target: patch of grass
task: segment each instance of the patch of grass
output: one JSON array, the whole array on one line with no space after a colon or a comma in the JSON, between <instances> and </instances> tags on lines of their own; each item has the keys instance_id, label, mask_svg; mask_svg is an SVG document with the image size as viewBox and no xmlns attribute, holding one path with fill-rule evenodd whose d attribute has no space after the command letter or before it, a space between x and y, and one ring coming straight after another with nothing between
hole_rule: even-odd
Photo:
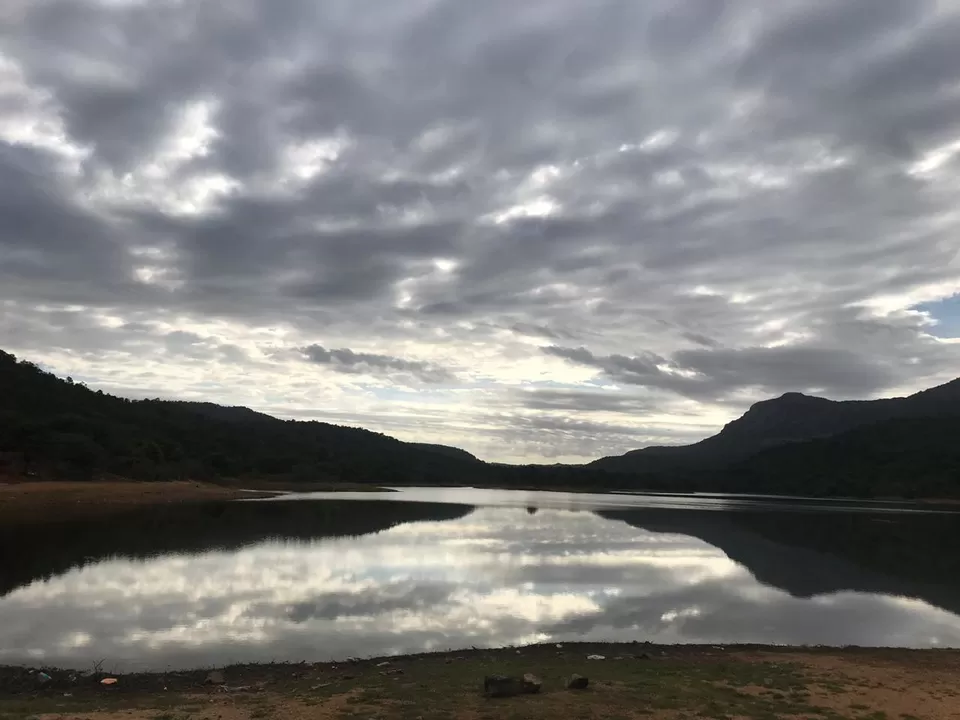
<instances>
[{"instance_id":1,"label":"patch of grass","mask_svg":"<svg viewBox=\"0 0 960 720\"><path fill-rule=\"evenodd\" d=\"M771 720L806 718L810 720L887 720L886 715L870 709L871 690L863 687L861 677L851 678L814 663L795 662L797 652L789 654L686 650L682 649L639 653L640 646L597 647L564 645L560 653L554 646L469 652L392 658L389 676L377 660L281 666L235 666L225 669L233 685L257 687L261 692L217 693L203 686L204 673L170 673L159 682L155 676L123 677L118 691L79 690L77 698L65 699L60 692L0 698L0 720L28 720L43 713L69 717L93 710L145 709L149 720L216 720L218 708L227 702L254 720L271 720L287 715L290 702L303 716L312 714L356 720L458 720L466 716L481 720L626 719L652 715L684 720ZM483 698L482 679L487 674L522 675L530 671L543 680L542 693L503 699ZM566 691L564 682L573 672L588 676L592 682L586 691ZM841 712L816 705L827 694ZM608 659L588 662L585 656L598 651ZM908 714L895 720L918 720Z\"/></svg>"},{"instance_id":2,"label":"patch of grass","mask_svg":"<svg viewBox=\"0 0 960 720\"><path fill-rule=\"evenodd\" d=\"M509 718L513 715L531 719L578 716L578 709L589 716L600 710L604 717L614 718L673 711L694 717L722 719L736 717L766 720L787 714L828 719L840 717L830 711L810 705L806 678L799 664L727 660L692 663L681 660L639 660L631 658L591 662L563 656L539 657L532 662L521 656L503 656L499 658L407 665L400 681L375 682L359 687L344 715L354 716L356 708L389 707L391 714L407 719L449 720L463 713ZM504 699L486 699L481 696L482 677L487 674L521 675L533 671L545 682L541 694ZM582 692L565 691L564 681L573 671L593 677L590 689Z\"/></svg>"}]
</instances>

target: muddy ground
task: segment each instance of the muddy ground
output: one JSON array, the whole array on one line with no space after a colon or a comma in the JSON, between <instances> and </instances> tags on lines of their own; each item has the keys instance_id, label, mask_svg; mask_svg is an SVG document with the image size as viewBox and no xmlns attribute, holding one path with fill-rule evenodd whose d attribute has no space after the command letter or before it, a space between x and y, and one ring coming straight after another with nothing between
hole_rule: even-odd
<instances>
[{"instance_id":1,"label":"muddy ground","mask_svg":"<svg viewBox=\"0 0 960 720\"><path fill-rule=\"evenodd\" d=\"M342 490L383 490L375 486L340 483L286 483L268 480L246 480L224 481L215 484L187 481L143 482L119 480L82 482L47 480L25 480L20 477L0 476L0 523L9 525L59 520L96 519L139 506L149 505L210 502L243 498L268 497L284 491L308 492Z\"/></svg>"},{"instance_id":2,"label":"muddy ground","mask_svg":"<svg viewBox=\"0 0 960 720\"><path fill-rule=\"evenodd\" d=\"M224 720L395 718L406 720L590 719L791 718L898 720L960 718L960 650L896 650L806 648L622 645L580 643L497 650L480 650L335 663L237 666L221 669L222 676L209 677L209 670L111 676L118 682L103 686L104 672L47 671L51 679L45 682L37 669L0 668L0 718L12 720L66 718L89 720ZM520 675L530 672L543 682L540 694L495 699L483 697L482 680L488 674ZM573 672L589 677L589 688L579 691L565 689L565 681ZM603 660L586 659L591 653L604 656Z\"/></svg>"},{"instance_id":3,"label":"muddy ground","mask_svg":"<svg viewBox=\"0 0 960 720\"><path fill-rule=\"evenodd\" d=\"M250 493L237 488L187 481L159 482L107 481L78 482L58 481L14 482L9 478L0 487L0 525L62 519L95 518L141 505L199 502L272 495L268 492Z\"/></svg>"}]
</instances>

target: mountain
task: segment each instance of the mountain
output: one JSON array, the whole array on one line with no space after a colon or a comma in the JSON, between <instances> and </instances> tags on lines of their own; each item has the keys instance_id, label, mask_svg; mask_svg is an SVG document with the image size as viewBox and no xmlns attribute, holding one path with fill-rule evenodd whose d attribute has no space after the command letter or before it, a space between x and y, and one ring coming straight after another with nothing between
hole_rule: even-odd
<instances>
[{"instance_id":1,"label":"mountain","mask_svg":"<svg viewBox=\"0 0 960 720\"><path fill-rule=\"evenodd\" d=\"M280 420L248 409L201 403L148 400L133 401L104 394L67 379L62 379L0 350L0 466L41 476L82 478L119 476L141 480L239 478L414 484L440 484L484 482L478 472L485 466L467 453L421 446L363 429L312 421Z\"/></svg>"},{"instance_id":2,"label":"mountain","mask_svg":"<svg viewBox=\"0 0 960 720\"><path fill-rule=\"evenodd\" d=\"M119 477L143 480L236 478L240 479L366 483L382 485L467 485L510 488L735 492L829 496L960 497L960 380L907 397L873 401L839 402L793 393L758 403L714 436L689 446L648 448L584 465L507 465L484 462L458 448L426 443L407 443L373 431L313 421L282 420L242 407L224 407L213 403L123 399L92 390L0 351L0 473L79 479Z\"/></svg>"},{"instance_id":3,"label":"mountain","mask_svg":"<svg viewBox=\"0 0 960 720\"><path fill-rule=\"evenodd\" d=\"M712 473L713 481L725 491L829 496L833 495L941 498L956 496L960 490L960 415L935 417L903 417L862 426L834 436L769 448Z\"/></svg>"},{"instance_id":4,"label":"mountain","mask_svg":"<svg viewBox=\"0 0 960 720\"><path fill-rule=\"evenodd\" d=\"M618 472L663 472L723 466L777 446L835 436L861 427L898 419L960 417L960 378L946 384L905 397L867 401L835 401L794 392L756 403L742 416L729 423L717 434L692 445L671 447L652 447L632 451L620 456L604 457L589 464L593 467Z\"/></svg>"},{"instance_id":5,"label":"mountain","mask_svg":"<svg viewBox=\"0 0 960 720\"><path fill-rule=\"evenodd\" d=\"M177 401L162 401L166 404L194 412L211 419L238 423L272 421L279 423L279 419L243 406L224 406L209 402Z\"/></svg>"},{"instance_id":6,"label":"mountain","mask_svg":"<svg viewBox=\"0 0 960 720\"><path fill-rule=\"evenodd\" d=\"M451 457L472 462L482 462L477 457L463 449L451 446L427 443L407 443L410 445L417 448L428 451L442 454Z\"/></svg>"}]
</instances>

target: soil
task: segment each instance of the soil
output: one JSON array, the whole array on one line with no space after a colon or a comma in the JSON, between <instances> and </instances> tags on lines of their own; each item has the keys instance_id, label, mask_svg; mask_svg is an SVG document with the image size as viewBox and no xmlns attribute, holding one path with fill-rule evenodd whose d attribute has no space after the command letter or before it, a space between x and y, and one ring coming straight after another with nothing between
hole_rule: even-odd
<instances>
[{"instance_id":1,"label":"soil","mask_svg":"<svg viewBox=\"0 0 960 720\"><path fill-rule=\"evenodd\" d=\"M265 492L251 493L240 489L189 481L161 482L108 481L75 482L65 481L24 481L14 478L7 478L0 486L0 524L10 525L75 518L98 518L136 506L150 504L192 503L240 498L267 497L275 493Z\"/></svg>"},{"instance_id":2,"label":"soil","mask_svg":"<svg viewBox=\"0 0 960 720\"><path fill-rule=\"evenodd\" d=\"M200 503L244 498L269 497L282 492L365 491L383 491L379 487L346 483L332 484L328 482L306 483L286 483L268 480L246 480L224 481L215 484L189 481L146 482L125 480L67 481L25 479L20 476L0 475L0 525L12 525L72 519L98 519L136 506L161 504Z\"/></svg>"},{"instance_id":3,"label":"soil","mask_svg":"<svg viewBox=\"0 0 960 720\"><path fill-rule=\"evenodd\" d=\"M318 664L232 666L222 670L222 684L207 684L208 670L116 676L115 685L101 685L102 673L46 670L51 679L43 680L36 669L0 668L0 718L44 720L63 717L94 720L232 720L378 718L412 720L468 720L582 718L731 718L799 718L875 720L960 719L960 650L789 648L750 646L655 646L647 644L577 644L481 650ZM521 675L527 671L538 675L544 683L540 694L494 699L484 698L481 689L485 674ZM566 690L564 680L574 672L590 677L590 687L583 691ZM604 656L604 660L587 660L592 653Z\"/></svg>"}]
</instances>

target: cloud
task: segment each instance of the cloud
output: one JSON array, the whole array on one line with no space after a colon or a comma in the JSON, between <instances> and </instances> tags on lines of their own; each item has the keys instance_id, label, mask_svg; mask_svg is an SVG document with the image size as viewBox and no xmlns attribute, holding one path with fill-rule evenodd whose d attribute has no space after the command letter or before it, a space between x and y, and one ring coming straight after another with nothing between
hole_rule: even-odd
<instances>
[{"instance_id":1,"label":"cloud","mask_svg":"<svg viewBox=\"0 0 960 720\"><path fill-rule=\"evenodd\" d=\"M583 459L644 444L655 426L660 442L690 438L689 411L698 414L697 432L708 434L765 394L800 388L848 398L899 394L947 380L960 368L960 346L933 337L943 300L960 290L955 199L960 187L960 7L931 0L785 0L762 12L744 0L639 3L563 0L428 1L237 0L229 5L93 0L14 0L0 11L0 330L6 348L102 387L251 404L293 416L316 412L417 440L461 442L485 458L529 461L566 454L574 445ZM589 394L597 373L614 382L633 414L582 396L578 405L602 426L535 438L533 415L549 424L578 407L534 407L518 388ZM376 348L376 361L322 362L333 373L318 373L288 348L308 347L319 336L331 348ZM447 383L456 367L457 385L414 399L403 394L410 384Z\"/></svg>"},{"instance_id":2,"label":"cloud","mask_svg":"<svg viewBox=\"0 0 960 720\"><path fill-rule=\"evenodd\" d=\"M734 349L680 350L669 359L649 353L632 356L617 355L597 356L585 349L548 346L543 352L577 363L597 368L613 380L628 384L669 390L694 398L717 399L733 392L749 388L768 393L780 393L788 391L813 391L829 394L868 394L888 385L896 379L880 364L841 348L795 347L751 347Z\"/></svg>"},{"instance_id":3,"label":"cloud","mask_svg":"<svg viewBox=\"0 0 960 720\"><path fill-rule=\"evenodd\" d=\"M409 373L428 383L448 382L454 379L453 374L444 368L434 366L422 361L413 361L391 356L368 353L357 353L347 348L333 349L329 350L315 343L299 350L309 362L319 365L328 366L338 373L367 373L372 374Z\"/></svg>"}]
</instances>

